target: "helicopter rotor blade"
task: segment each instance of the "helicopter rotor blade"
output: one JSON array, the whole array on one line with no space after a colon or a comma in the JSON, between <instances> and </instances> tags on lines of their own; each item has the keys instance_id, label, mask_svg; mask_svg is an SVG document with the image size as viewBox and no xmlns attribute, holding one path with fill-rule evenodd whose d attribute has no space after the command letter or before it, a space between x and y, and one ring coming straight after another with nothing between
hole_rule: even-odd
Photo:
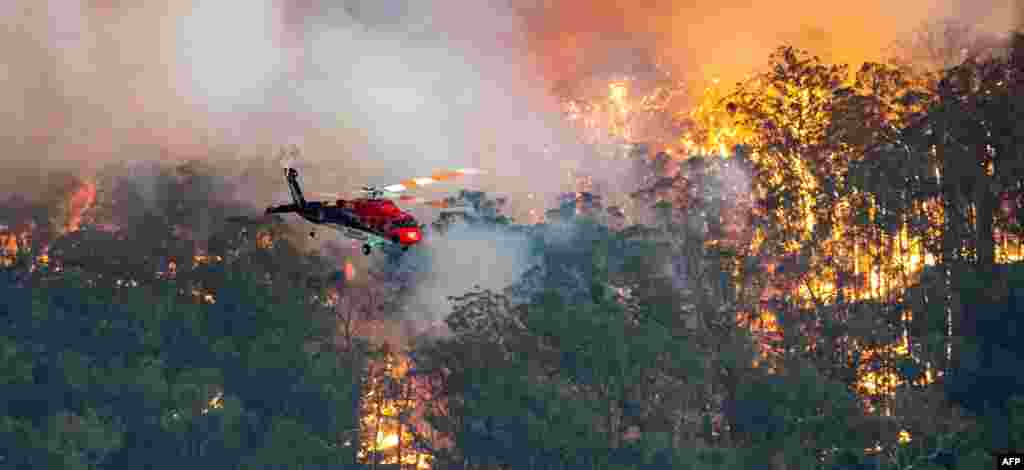
<instances>
[{"instance_id":1,"label":"helicopter rotor blade","mask_svg":"<svg viewBox=\"0 0 1024 470\"><path fill-rule=\"evenodd\" d=\"M313 192L307 194L320 198L325 198L329 200L348 199L354 197L359 197L355 194L348 194L324 192ZM380 193L381 197L393 198L399 195L386 191L369 189L363 189L359 191L365 194L376 192Z\"/></svg>"},{"instance_id":2,"label":"helicopter rotor blade","mask_svg":"<svg viewBox=\"0 0 1024 470\"><path fill-rule=\"evenodd\" d=\"M438 199L428 199L420 197L404 196L399 196L398 201L404 204L415 205L421 205L440 209L451 208L459 205L453 197Z\"/></svg>"},{"instance_id":3,"label":"helicopter rotor blade","mask_svg":"<svg viewBox=\"0 0 1024 470\"><path fill-rule=\"evenodd\" d=\"M414 188L431 185L435 183L449 180L464 176L484 174L482 170L471 168L464 168L455 170L436 172L432 176L407 179L397 184L390 185L380 188L383 192L398 193L403 192Z\"/></svg>"},{"instance_id":4,"label":"helicopter rotor blade","mask_svg":"<svg viewBox=\"0 0 1024 470\"><path fill-rule=\"evenodd\" d=\"M485 172L481 170L473 168L462 168L464 169L450 170L437 172L429 177L424 177L410 178L399 183L381 187L373 186L362 186L359 192L366 194L370 194L381 197L392 198L399 197L401 193L416 188L431 185L440 182L447 181L464 176L484 174ZM336 199L343 199L345 196L340 193L318 192L308 193L320 197L324 197Z\"/></svg>"}]
</instances>

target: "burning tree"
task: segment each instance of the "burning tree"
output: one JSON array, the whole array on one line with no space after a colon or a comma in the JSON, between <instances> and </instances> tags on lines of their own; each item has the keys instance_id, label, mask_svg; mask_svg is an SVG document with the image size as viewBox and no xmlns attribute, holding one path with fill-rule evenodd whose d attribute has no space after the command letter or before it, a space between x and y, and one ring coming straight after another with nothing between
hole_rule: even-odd
<instances>
[{"instance_id":1,"label":"burning tree","mask_svg":"<svg viewBox=\"0 0 1024 470\"><path fill-rule=\"evenodd\" d=\"M434 458L420 443L419 439L430 434L429 428L422 419L423 409L431 398L417 378L410 373L411 361L405 353L394 351L392 346L386 344L378 353L378 360L371 363L364 384L363 406L361 414L362 436L359 458L372 468L382 465L400 468L430 469Z\"/></svg>"},{"instance_id":2,"label":"burning tree","mask_svg":"<svg viewBox=\"0 0 1024 470\"><path fill-rule=\"evenodd\" d=\"M1013 115L1013 60L1003 59L969 63L947 72L945 80L930 83L899 68L867 63L852 77L843 66L831 66L792 48L782 48L773 57L772 70L741 83L732 93L713 86L706 89L701 102L688 116L694 126L676 142L683 150L675 155L695 154L712 158L691 161L680 170L661 170L640 194L649 204L660 200L668 221L697 223L710 246L741 254L747 263L727 264L736 292L746 292L737 307L741 323L768 327L762 342L774 368L795 357L811 360L826 377L847 384L865 397L868 409L893 414L896 393L931 393L949 363L959 302L949 292L951 267L965 263L983 267L1020 258L1021 243L1014 234L1019 188L1013 136L994 143L995 135L1017 136L1013 123L997 116ZM570 104L570 118L601 131L589 135L624 135L631 107L613 105L629 95L620 82L609 82L608 107ZM696 191L703 186L712 194L722 190L699 182L706 166L718 172L734 163L751 170L751 191L726 206L711 211ZM747 289L739 279L757 279ZM729 152L733 144L744 144L740 151ZM693 251L680 258L701 259ZM951 158L966 153L978 158Z\"/></svg>"},{"instance_id":3,"label":"burning tree","mask_svg":"<svg viewBox=\"0 0 1024 470\"><path fill-rule=\"evenodd\" d=\"M775 53L769 70L726 91L713 81L689 110L680 84L666 75L601 77L565 95L566 115L604 166L580 167L547 224L524 228L501 216L501 203L480 193L462 193L474 212L460 215L470 223L529 234L541 263L506 292L475 291L456 298L445 336L413 347L373 348L367 338L394 345L408 342L393 318L405 300L402 289L418 281L413 268L390 263L382 275L346 263L343 248L324 260L278 222L220 225L225 216L241 211L238 182L194 162L171 169L136 164L125 174L73 179L53 192L60 200L7 205L2 213L1 349L7 414L0 418L0 457L20 466L59 456L87 465L138 466L156 459L175 467L215 461L226 466L342 465L561 468L693 464L712 458L734 468L767 461L774 467L863 461L865 453L890 457L894 468L908 468L907 453L933 463L950 448L933 437L980 429L941 402L950 398L983 419L1002 447L1014 446L1014 382L987 370L1015 351L1011 335L1020 273L1000 265L1021 259L1024 177L1021 155L1021 42L1009 55L979 55L929 80L892 66L866 64L854 74L789 47ZM599 215L604 204L623 208L618 227Z\"/></svg>"}]
</instances>

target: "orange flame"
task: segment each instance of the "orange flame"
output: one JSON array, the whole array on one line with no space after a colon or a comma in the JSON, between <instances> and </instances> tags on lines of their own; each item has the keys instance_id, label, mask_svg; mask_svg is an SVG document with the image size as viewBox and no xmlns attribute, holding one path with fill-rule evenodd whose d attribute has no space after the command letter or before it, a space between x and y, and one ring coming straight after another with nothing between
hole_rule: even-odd
<instances>
[{"instance_id":1,"label":"orange flame","mask_svg":"<svg viewBox=\"0 0 1024 470\"><path fill-rule=\"evenodd\" d=\"M271 234L264 232L259 232L256 238L256 243L259 248L264 249L268 249L272 248L274 244L274 240Z\"/></svg>"},{"instance_id":2,"label":"orange flame","mask_svg":"<svg viewBox=\"0 0 1024 470\"><path fill-rule=\"evenodd\" d=\"M361 422L366 438L358 454L359 459L370 460L379 458L381 464L407 466L422 470L429 470L432 466L433 456L418 451L409 445L412 441L412 428L420 429L426 424L415 418L419 413L418 409L424 402L424 397L413 391L417 388L415 380L407 375L411 365L409 359L401 353L387 350L386 355L379 367L372 368L364 398L364 404ZM407 391L397 393L388 383L396 384ZM409 416L413 418L412 422L406 422L400 416Z\"/></svg>"},{"instance_id":3,"label":"orange flame","mask_svg":"<svg viewBox=\"0 0 1024 470\"><path fill-rule=\"evenodd\" d=\"M224 257L213 255L213 256L205 254L198 254L193 256L193 268L201 264L209 264L215 262L222 262Z\"/></svg>"},{"instance_id":4,"label":"orange flame","mask_svg":"<svg viewBox=\"0 0 1024 470\"><path fill-rule=\"evenodd\" d=\"M351 281L355 279L355 269L353 265L350 261L347 261L344 266L344 275L346 281Z\"/></svg>"},{"instance_id":5,"label":"orange flame","mask_svg":"<svg viewBox=\"0 0 1024 470\"><path fill-rule=\"evenodd\" d=\"M9 256L16 256L18 249L18 239L17 235L10 233L6 233L4 234L0 234L0 249L2 249L4 255Z\"/></svg>"},{"instance_id":6,"label":"orange flame","mask_svg":"<svg viewBox=\"0 0 1024 470\"><path fill-rule=\"evenodd\" d=\"M27 249L31 246L32 232L34 228L34 224L28 224L12 230L0 230L0 266L9 266L13 264L20 250Z\"/></svg>"},{"instance_id":7,"label":"orange flame","mask_svg":"<svg viewBox=\"0 0 1024 470\"><path fill-rule=\"evenodd\" d=\"M96 199L96 188L95 184L89 182L85 182L69 195L68 202L68 212L67 221L64 229L64 233L78 231L80 227L83 213L93 206Z\"/></svg>"}]
</instances>

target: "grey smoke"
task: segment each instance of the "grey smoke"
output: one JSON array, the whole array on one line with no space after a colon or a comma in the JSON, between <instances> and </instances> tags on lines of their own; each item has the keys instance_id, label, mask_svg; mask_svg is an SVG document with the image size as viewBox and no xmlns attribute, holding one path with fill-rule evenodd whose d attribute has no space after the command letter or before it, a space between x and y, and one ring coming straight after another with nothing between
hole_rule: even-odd
<instances>
[{"instance_id":1,"label":"grey smoke","mask_svg":"<svg viewBox=\"0 0 1024 470\"><path fill-rule=\"evenodd\" d=\"M0 38L0 96L8 105L0 115L0 144L5 145L4 166L72 168L86 174L105 164L132 159L258 160L272 154L277 144L302 144L309 171L317 175L312 191L347 191L364 183L385 184L447 168L484 167L495 177L486 183L510 194L557 191L557 173L536 171L554 159L540 150L551 143L571 150L572 138L560 124L555 102L531 69L517 16L502 2L315 1L295 2L282 0L100 3L77 0L5 1ZM230 148L230 153L211 155L217 149Z\"/></svg>"},{"instance_id":2,"label":"grey smoke","mask_svg":"<svg viewBox=\"0 0 1024 470\"><path fill-rule=\"evenodd\" d=\"M456 224L446 234L432 237L416 249L424 250L431 263L429 273L416 287L408 313L410 318L428 323L435 323L444 319L452 310L448 296L460 296L477 287L499 292L513 284L531 267L538 261L531 256L529 241L526 235Z\"/></svg>"}]
</instances>

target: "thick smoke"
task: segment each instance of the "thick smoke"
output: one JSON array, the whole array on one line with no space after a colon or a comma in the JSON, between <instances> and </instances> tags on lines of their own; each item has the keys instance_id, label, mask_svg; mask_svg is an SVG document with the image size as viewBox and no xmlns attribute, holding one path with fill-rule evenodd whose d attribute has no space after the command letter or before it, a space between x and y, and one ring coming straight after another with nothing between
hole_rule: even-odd
<instances>
[{"instance_id":1,"label":"thick smoke","mask_svg":"<svg viewBox=\"0 0 1024 470\"><path fill-rule=\"evenodd\" d=\"M1016 0L1012 5L1013 17L1015 27L1018 32L1024 33L1024 1L1020 0Z\"/></svg>"},{"instance_id":2,"label":"thick smoke","mask_svg":"<svg viewBox=\"0 0 1024 470\"><path fill-rule=\"evenodd\" d=\"M527 58L523 30L515 13L500 2L323 1L243 0L172 2L90 2L79 0L5 1L0 64L6 113L0 115L5 165L74 167L85 173L109 162L156 159L266 158L278 144L301 143L314 190L347 191L365 183L386 184L443 168L480 166L488 170L506 193L553 192L561 181L551 172L539 172L556 157L541 150L557 146L565 156L573 151L569 133L561 127L556 107ZM223 157L211 156L211 150L228 148Z\"/></svg>"},{"instance_id":3,"label":"thick smoke","mask_svg":"<svg viewBox=\"0 0 1024 470\"><path fill-rule=\"evenodd\" d=\"M314 190L345 191L364 183L386 183L445 167L482 166L492 173L485 187L511 195L556 192L565 181L560 161L581 159L581 152L561 123L550 91L558 80L576 80L601 72L628 72L661 61L691 79L713 75L735 78L763 62L769 51L785 40L843 62L874 58L895 39L925 21L952 16L982 24L991 31L1005 31L1020 14L1009 0L880 2L821 6L801 0L760 4L682 0L629 2L394 0L261 0L104 2L80 0L14 0L3 2L0 35L0 99L7 103L0 119L5 168L50 166L88 172L105 163L135 159L264 158L282 143L303 143Z\"/></svg>"},{"instance_id":4,"label":"thick smoke","mask_svg":"<svg viewBox=\"0 0 1024 470\"><path fill-rule=\"evenodd\" d=\"M603 73L635 72L660 61L690 78L717 75L729 81L763 62L771 50L785 40L844 63L874 58L893 40L927 20L956 15L1001 33L1014 18L1009 0L931 3L924 0L827 5L798 0L761 4L683 0L622 2L564 1L347 0L207 0L118 2L91 0L9 0L0 3L0 146L0 201L14 192L31 198L47 193L47 184L35 184L49 168L88 174L109 163L202 160L231 170L227 180L234 194L225 197L258 208L283 201L283 181L268 162L279 144L300 143L304 152L300 167L308 192L346 192L366 183L387 184L442 168L480 167L491 173L486 180L469 182L516 199L529 192L548 202L566 183L564 162L584 159L583 151L562 123L552 90L558 81L572 81ZM426 305L475 285L499 288L526 266L519 241L456 233L424 245L435 260L435 279L424 288L422 301ZM152 166L135 164L136 185L153 185ZM141 188L144 200L159 200L155 192Z\"/></svg>"},{"instance_id":5,"label":"thick smoke","mask_svg":"<svg viewBox=\"0 0 1024 470\"><path fill-rule=\"evenodd\" d=\"M440 322L452 311L448 297L462 295L475 288L486 289L499 292L515 283L537 261L531 256L529 240L524 234L475 227L467 225L455 225L443 235L433 237L421 247L432 266L427 275L416 287L408 312L412 319L428 324Z\"/></svg>"},{"instance_id":6,"label":"thick smoke","mask_svg":"<svg viewBox=\"0 0 1024 470\"><path fill-rule=\"evenodd\" d=\"M168 2L101 2L74 0L4 2L0 49L1 98L10 105L0 117L0 137L5 149L0 200L13 193L45 192L42 185L25 185L23 176L57 168L92 174L111 164L126 164L140 211L159 211L164 198L158 185L160 171L181 160L202 159L217 171L219 187L208 192L222 203L248 203L254 210L287 200L283 182L272 161L279 144L299 144L303 152L299 167L306 192L347 192L365 184L387 184L446 168L481 167L490 178L461 181L514 197L528 193L554 195L565 181L554 162L581 156L570 133L562 124L557 103L533 66L519 17L503 2L409 1L331 1L235 0ZM456 230L421 246L430 260L426 281L416 290L412 314L440 321L450 308L445 297L461 294L475 285L498 289L509 285L526 266L524 241L505 236ZM357 280L379 256L366 260L344 242L344 249L322 252L337 259L339 269L348 259L357 260ZM324 248L339 239L332 231L320 229L318 240L306 240L307 248ZM212 215L197 214L197 229L207 233ZM437 214L416 211L426 223Z\"/></svg>"},{"instance_id":7,"label":"thick smoke","mask_svg":"<svg viewBox=\"0 0 1024 470\"><path fill-rule=\"evenodd\" d=\"M512 12L496 2L362 2L350 2L347 7L324 8L304 23L305 85L295 91L294 99L313 113L315 121L353 135L348 147L365 158L371 168L395 178L413 176L444 167L482 167L490 173L488 188L508 193L554 192L561 181L558 172L538 171L552 166L560 158L575 156L571 135L562 125L556 105L526 58L520 25ZM562 149L558 155L543 152L552 146Z\"/></svg>"},{"instance_id":8,"label":"thick smoke","mask_svg":"<svg viewBox=\"0 0 1024 470\"><path fill-rule=\"evenodd\" d=\"M542 58L542 67L549 79L575 81L610 67L620 69L642 56L653 57L693 81L716 76L730 84L764 63L773 49L785 42L810 50L828 60L845 63L885 59L883 50L924 23L954 18L964 22L979 24L985 32L1004 34L1021 15L1019 0L913 0L902 2L875 0L863 2L819 2L807 0L784 0L775 2L674 0L607 1L576 0L536 1L515 2L526 19L532 50Z\"/></svg>"}]
</instances>

